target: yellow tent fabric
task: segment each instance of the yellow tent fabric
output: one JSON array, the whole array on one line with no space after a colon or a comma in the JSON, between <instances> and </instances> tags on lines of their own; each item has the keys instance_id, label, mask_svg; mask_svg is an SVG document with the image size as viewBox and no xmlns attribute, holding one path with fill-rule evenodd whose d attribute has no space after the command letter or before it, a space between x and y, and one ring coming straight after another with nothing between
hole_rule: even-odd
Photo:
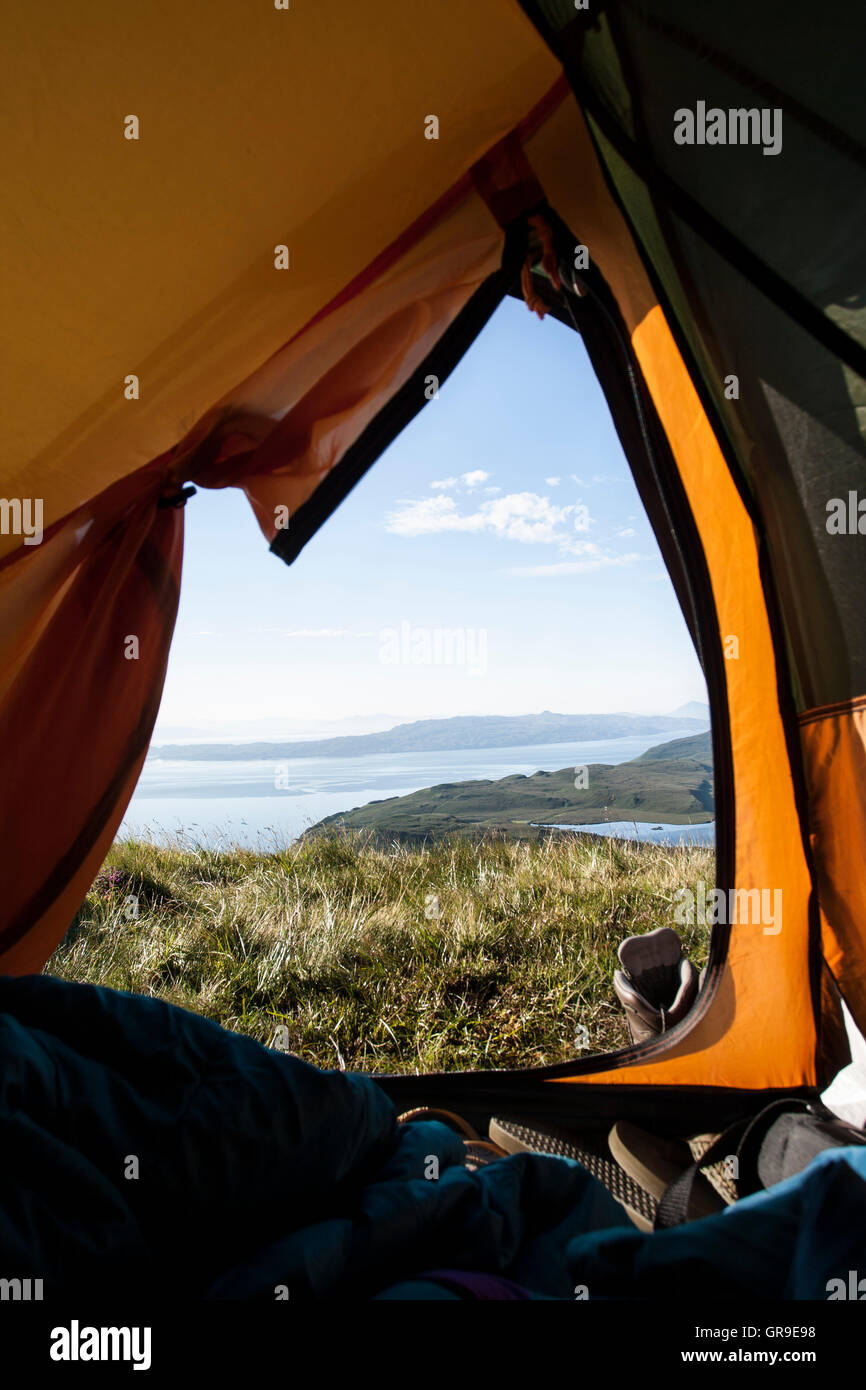
<instances>
[{"instance_id":1,"label":"yellow tent fabric","mask_svg":"<svg viewBox=\"0 0 866 1390\"><path fill-rule=\"evenodd\" d=\"M1 484L4 496L42 496L46 529L103 488L177 445L209 410L284 345L524 117L560 75L558 66L518 8L498 0L477 0L455 23L452 8L378 0L375 7L298 5L287 11L224 0L194 0L180 10L163 0L121 7L99 0L82 12L22 8L9 17L6 40L15 57L14 76L0 92L0 117L11 147L0 232L7 275L2 314L11 349L4 377L4 416L8 423ZM138 400L125 399L123 382L131 374L141 381ZM288 247L289 269L275 269L277 246ZM438 117L439 139L425 138L426 117ZM125 139L126 117L138 117L138 139ZM0 556L16 548L15 536L2 535Z\"/></svg>"}]
</instances>

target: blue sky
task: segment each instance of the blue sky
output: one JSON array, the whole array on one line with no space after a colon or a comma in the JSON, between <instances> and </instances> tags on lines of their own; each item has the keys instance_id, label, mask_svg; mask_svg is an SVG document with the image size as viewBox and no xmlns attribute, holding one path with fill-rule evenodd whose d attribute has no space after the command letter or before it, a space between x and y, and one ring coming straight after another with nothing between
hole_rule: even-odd
<instances>
[{"instance_id":1,"label":"blue sky","mask_svg":"<svg viewBox=\"0 0 866 1390\"><path fill-rule=\"evenodd\" d=\"M632 711L666 712L689 700L705 700L705 681L581 339L550 317L541 323L518 301L507 300L438 394L377 463L290 568L271 555L242 493L199 491L186 508L186 547L180 611L159 724L216 727L242 720L277 718L286 722L385 713L414 718L489 713Z\"/></svg>"}]
</instances>

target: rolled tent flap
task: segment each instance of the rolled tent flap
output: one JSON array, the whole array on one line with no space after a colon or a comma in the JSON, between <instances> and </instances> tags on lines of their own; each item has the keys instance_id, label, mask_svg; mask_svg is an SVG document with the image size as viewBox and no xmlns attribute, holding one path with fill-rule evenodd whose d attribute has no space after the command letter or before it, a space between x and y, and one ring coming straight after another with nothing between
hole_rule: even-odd
<instances>
[{"instance_id":1,"label":"rolled tent flap","mask_svg":"<svg viewBox=\"0 0 866 1390\"><path fill-rule=\"evenodd\" d=\"M373 420L423 362L484 282L499 270L504 236L469 184L460 199L387 266L358 286L353 294L312 323L218 405L215 412L224 416L223 434L228 436L213 460L200 470L194 457L189 466L189 478L205 486L238 485L245 490L267 541L294 540L297 514ZM437 380L426 387L419 382L417 408L421 408L441 383Z\"/></svg>"},{"instance_id":2,"label":"rolled tent flap","mask_svg":"<svg viewBox=\"0 0 866 1390\"><path fill-rule=\"evenodd\" d=\"M11 556L0 569L0 737L4 778L0 832L0 900L3 910L0 938L0 972L17 975L39 970L69 926L112 842L141 769L160 701L178 601L183 533L183 510L159 506L160 474L150 470L118 485L58 525L23 557Z\"/></svg>"}]
</instances>

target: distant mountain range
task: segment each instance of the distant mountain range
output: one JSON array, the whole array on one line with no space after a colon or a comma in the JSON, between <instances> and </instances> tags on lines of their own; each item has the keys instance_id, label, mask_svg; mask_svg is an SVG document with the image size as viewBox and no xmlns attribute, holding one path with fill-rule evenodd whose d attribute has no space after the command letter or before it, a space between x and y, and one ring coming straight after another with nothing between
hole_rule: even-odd
<instances>
[{"instance_id":1,"label":"distant mountain range","mask_svg":"<svg viewBox=\"0 0 866 1390\"><path fill-rule=\"evenodd\" d=\"M545 831L536 828L559 824L593 824L609 820L647 823L694 824L710 821L714 818L713 763L710 731L654 746L639 757L620 765L592 764L586 770L586 778L575 776L575 767L528 776L514 775L493 781L483 780L441 784L409 795L382 800L345 813L328 817L306 832L308 836L344 829L369 830L375 837L412 843L435 840L455 834L470 835L497 832L513 838L534 838Z\"/></svg>"},{"instance_id":2,"label":"distant mountain range","mask_svg":"<svg viewBox=\"0 0 866 1390\"><path fill-rule=\"evenodd\" d=\"M250 740L295 741L381 732L410 721L410 716L378 713L367 715L354 715L337 718L308 718L286 715L223 722L219 724L183 725L159 721L154 732L153 747L171 743L227 744Z\"/></svg>"},{"instance_id":3,"label":"distant mountain range","mask_svg":"<svg viewBox=\"0 0 866 1390\"><path fill-rule=\"evenodd\" d=\"M700 719L709 725L710 719L710 710L709 705L704 702L690 701L671 712L672 717L687 717Z\"/></svg>"},{"instance_id":4,"label":"distant mountain range","mask_svg":"<svg viewBox=\"0 0 866 1390\"><path fill-rule=\"evenodd\" d=\"M355 757L378 754L517 747L670 733L692 728L697 731L708 723L707 715L690 716L680 712L674 715L595 714L569 715L546 712L522 716L468 716L423 720L399 725L386 731L314 740L222 743L164 744L152 750L151 757L189 761L277 759L296 757Z\"/></svg>"}]
</instances>

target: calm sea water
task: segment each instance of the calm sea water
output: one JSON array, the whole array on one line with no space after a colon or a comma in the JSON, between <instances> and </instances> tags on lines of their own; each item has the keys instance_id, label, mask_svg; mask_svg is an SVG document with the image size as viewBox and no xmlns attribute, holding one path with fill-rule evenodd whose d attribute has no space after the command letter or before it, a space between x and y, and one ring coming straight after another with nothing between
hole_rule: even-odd
<instances>
[{"instance_id":1,"label":"calm sea water","mask_svg":"<svg viewBox=\"0 0 866 1390\"><path fill-rule=\"evenodd\" d=\"M233 843L265 848L289 843L320 818L445 782L494 779L517 773L529 774L591 763L617 764L632 759L664 739L686 736L694 731L687 728L680 733L500 749L463 750L447 752L378 754L351 758L313 757L284 760L215 761L199 762L160 758L158 748L150 754L120 830L122 835L135 834L160 842L180 834L211 847ZM711 826L673 828L706 832ZM613 825L593 829L621 834Z\"/></svg>"},{"instance_id":2,"label":"calm sea water","mask_svg":"<svg viewBox=\"0 0 866 1390\"><path fill-rule=\"evenodd\" d=\"M709 822L692 825L670 824L665 823L651 825L626 821L612 821L607 823L582 825L561 823L551 828L560 830L580 831L657 844L667 844L713 846L715 841L715 822Z\"/></svg>"}]
</instances>

